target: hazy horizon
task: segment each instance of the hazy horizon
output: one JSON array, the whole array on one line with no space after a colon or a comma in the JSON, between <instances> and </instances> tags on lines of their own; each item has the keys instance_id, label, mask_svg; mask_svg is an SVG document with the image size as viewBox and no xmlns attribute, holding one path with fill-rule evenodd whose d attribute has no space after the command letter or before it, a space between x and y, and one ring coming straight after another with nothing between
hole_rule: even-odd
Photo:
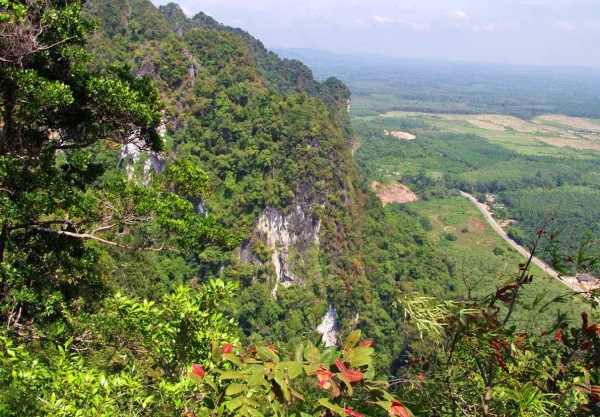
<instances>
[{"instance_id":1,"label":"hazy horizon","mask_svg":"<svg viewBox=\"0 0 600 417\"><path fill-rule=\"evenodd\" d=\"M591 52L600 41L600 2L591 0L407 0L400 1L382 0L375 3L353 0L292 0L284 2L273 0L234 1L230 0L206 0L200 3L190 0L176 1L189 16L201 11L230 26L240 27L259 39L270 49L307 48L348 54L367 53L393 57L463 61L487 63L503 63L542 66L555 65L600 67L600 56ZM157 5L169 3L163 0L152 0Z\"/></svg>"}]
</instances>

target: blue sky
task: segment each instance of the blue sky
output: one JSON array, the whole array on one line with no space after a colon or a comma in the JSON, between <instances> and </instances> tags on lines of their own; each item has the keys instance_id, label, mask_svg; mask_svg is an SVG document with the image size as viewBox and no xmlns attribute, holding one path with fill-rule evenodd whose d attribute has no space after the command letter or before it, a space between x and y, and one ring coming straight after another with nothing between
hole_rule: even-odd
<instances>
[{"instance_id":1,"label":"blue sky","mask_svg":"<svg viewBox=\"0 0 600 417\"><path fill-rule=\"evenodd\" d=\"M291 0L287 1L267 0L204 0L200 2L193 0L180 0L179 4L190 16L201 10L227 25L240 27L260 39L270 48L288 48L293 47L321 49L344 53L364 52L403 57L528 64L533 65L568 65L600 67L600 0L372 0ZM167 1L153 0L156 5Z\"/></svg>"}]
</instances>

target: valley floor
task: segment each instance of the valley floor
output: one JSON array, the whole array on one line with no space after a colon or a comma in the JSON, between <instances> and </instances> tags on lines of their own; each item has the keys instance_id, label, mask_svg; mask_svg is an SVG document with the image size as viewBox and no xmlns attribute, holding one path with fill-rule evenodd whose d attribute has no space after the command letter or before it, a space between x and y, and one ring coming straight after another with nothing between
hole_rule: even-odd
<instances>
[{"instance_id":1,"label":"valley floor","mask_svg":"<svg viewBox=\"0 0 600 417\"><path fill-rule=\"evenodd\" d=\"M493 217L492 215L485 205L478 202L475 197L465 192L461 191L461 195L467 198L476 205L491 226L505 241L526 257L530 257L530 252L522 246L518 244L513 240L509 238L507 234ZM545 273L561 282L572 290L578 293L587 293L586 289L578 285L575 277L567 277L563 276L557 271L553 269L537 257L533 256L532 262L542 269ZM600 304L600 299L597 297L592 298L596 303Z\"/></svg>"}]
</instances>

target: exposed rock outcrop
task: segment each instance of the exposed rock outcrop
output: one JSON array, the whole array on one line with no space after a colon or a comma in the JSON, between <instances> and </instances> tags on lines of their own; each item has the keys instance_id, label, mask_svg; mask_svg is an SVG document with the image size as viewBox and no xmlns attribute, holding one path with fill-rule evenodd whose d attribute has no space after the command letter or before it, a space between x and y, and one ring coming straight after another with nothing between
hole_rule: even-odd
<instances>
[{"instance_id":1,"label":"exposed rock outcrop","mask_svg":"<svg viewBox=\"0 0 600 417\"><path fill-rule=\"evenodd\" d=\"M336 345L338 332L337 312L333 304L330 304L327 312L323 318L321 324L317 327L317 331L322 335L322 341L325 347L333 346Z\"/></svg>"},{"instance_id":2,"label":"exposed rock outcrop","mask_svg":"<svg viewBox=\"0 0 600 417\"><path fill-rule=\"evenodd\" d=\"M119 164L124 164L127 180L133 180L138 179L145 186L149 185L151 180L151 169L159 175L163 172L168 161L159 153L151 151L146 151L144 143L139 137L139 133L134 132L122 146L119 158ZM147 156L142 169L142 179L136 178L135 168L143 155ZM163 114L163 119L157 130L158 133L163 139L166 133L166 127Z\"/></svg>"},{"instance_id":3,"label":"exposed rock outcrop","mask_svg":"<svg viewBox=\"0 0 600 417\"><path fill-rule=\"evenodd\" d=\"M291 269L290 254L292 250L302 253L314 245L319 246L321 223L313 213L313 203L308 200L306 190L299 187L296 199L289 213L285 214L277 208L267 207L262 213L255 228L254 235L271 251L271 261L275 270L275 281L272 293L275 298L280 284L287 287L293 284L304 285L302 277L295 276ZM247 241L240 249L238 254L241 261L248 264L256 264L261 262L253 253L252 241Z\"/></svg>"}]
</instances>

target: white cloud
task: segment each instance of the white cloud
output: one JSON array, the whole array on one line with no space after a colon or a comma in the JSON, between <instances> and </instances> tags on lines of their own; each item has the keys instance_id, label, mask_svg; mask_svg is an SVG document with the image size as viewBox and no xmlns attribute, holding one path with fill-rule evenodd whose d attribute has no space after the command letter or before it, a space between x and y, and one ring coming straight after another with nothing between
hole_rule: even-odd
<instances>
[{"instance_id":1,"label":"white cloud","mask_svg":"<svg viewBox=\"0 0 600 417\"><path fill-rule=\"evenodd\" d=\"M194 15L194 11L193 13L192 10L187 7L183 6L181 6L182 11L183 11L186 16L191 17Z\"/></svg>"},{"instance_id":2,"label":"white cloud","mask_svg":"<svg viewBox=\"0 0 600 417\"><path fill-rule=\"evenodd\" d=\"M446 15L450 20L455 21L461 21L468 20L468 16L465 12L461 10L456 9L451 11L446 12Z\"/></svg>"},{"instance_id":3,"label":"white cloud","mask_svg":"<svg viewBox=\"0 0 600 417\"><path fill-rule=\"evenodd\" d=\"M563 31L568 32L573 30L577 28L577 26L573 23L572 22L563 20L564 21L560 21L556 24L558 28L559 29Z\"/></svg>"},{"instance_id":4,"label":"white cloud","mask_svg":"<svg viewBox=\"0 0 600 417\"><path fill-rule=\"evenodd\" d=\"M384 24L394 23L394 19L388 16L377 15L373 15L372 18L372 20L376 21L377 23Z\"/></svg>"},{"instance_id":5,"label":"white cloud","mask_svg":"<svg viewBox=\"0 0 600 417\"><path fill-rule=\"evenodd\" d=\"M380 24L390 24L401 25L412 29L417 32L428 32L431 28L429 24L420 22L404 20L405 19L396 19L389 16L373 15L371 19Z\"/></svg>"}]
</instances>

